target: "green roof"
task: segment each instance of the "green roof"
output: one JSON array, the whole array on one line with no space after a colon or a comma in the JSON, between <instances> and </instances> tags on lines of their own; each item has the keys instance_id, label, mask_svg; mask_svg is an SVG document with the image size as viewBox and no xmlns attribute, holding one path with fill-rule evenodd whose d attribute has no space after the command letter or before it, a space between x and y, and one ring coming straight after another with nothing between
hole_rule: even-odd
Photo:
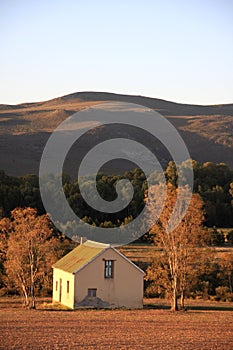
<instances>
[{"instance_id":1,"label":"green roof","mask_svg":"<svg viewBox=\"0 0 233 350\"><path fill-rule=\"evenodd\" d=\"M111 246L107 244L103 244L90 241L88 241L83 244L81 244L55 263L52 267L57 268L67 272L73 273L79 270L93 259L100 253L106 249L110 247Z\"/></svg>"}]
</instances>

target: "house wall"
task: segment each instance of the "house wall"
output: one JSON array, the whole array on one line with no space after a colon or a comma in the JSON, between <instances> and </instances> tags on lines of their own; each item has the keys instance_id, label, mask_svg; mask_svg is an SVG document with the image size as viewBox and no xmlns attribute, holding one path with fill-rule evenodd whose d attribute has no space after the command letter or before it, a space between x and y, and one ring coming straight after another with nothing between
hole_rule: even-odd
<instances>
[{"instance_id":1,"label":"house wall","mask_svg":"<svg viewBox=\"0 0 233 350\"><path fill-rule=\"evenodd\" d=\"M118 307L137 308L143 308L143 273L126 260L111 248L109 248L82 269L75 274L75 302L78 303L84 299L87 295L88 288L97 288L97 297L110 304L113 304ZM114 260L114 278L104 278L104 260Z\"/></svg>"},{"instance_id":2,"label":"house wall","mask_svg":"<svg viewBox=\"0 0 233 350\"><path fill-rule=\"evenodd\" d=\"M53 268L53 302L60 302L60 303L69 307L73 309L74 307L74 281L75 277L74 274L66 272L56 268ZM69 294L67 291L67 281L69 281ZM60 287L61 289L61 301L60 298ZM57 291L56 288L56 281L57 283ZM61 286L60 283L60 279L61 281Z\"/></svg>"}]
</instances>

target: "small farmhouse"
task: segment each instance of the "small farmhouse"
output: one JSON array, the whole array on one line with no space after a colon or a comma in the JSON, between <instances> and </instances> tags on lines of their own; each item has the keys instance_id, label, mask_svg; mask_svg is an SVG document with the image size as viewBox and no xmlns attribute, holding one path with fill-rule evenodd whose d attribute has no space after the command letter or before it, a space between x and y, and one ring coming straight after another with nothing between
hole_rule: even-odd
<instances>
[{"instance_id":1,"label":"small farmhouse","mask_svg":"<svg viewBox=\"0 0 233 350\"><path fill-rule=\"evenodd\" d=\"M53 302L58 302L73 309L80 307L90 306L99 307L114 307L143 308L143 278L144 272L121 253L111 245L104 244L91 241L87 241L83 244L81 244L53 265Z\"/></svg>"}]
</instances>

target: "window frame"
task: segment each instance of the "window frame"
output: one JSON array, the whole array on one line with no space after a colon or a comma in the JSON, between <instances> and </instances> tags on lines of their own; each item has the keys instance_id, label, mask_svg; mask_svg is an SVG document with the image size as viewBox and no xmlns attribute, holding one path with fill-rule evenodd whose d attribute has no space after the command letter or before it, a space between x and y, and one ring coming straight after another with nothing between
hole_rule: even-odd
<instances>
[{"instance_id":1,"label":"window frame","mask_svg":"<svg viewBox=\"0 0 233 350\"><path fill-rule=\"evenodd\" d=\"M96 298L97 296L97 288L88 288L87 294L88 298Z\"/></svg>"},{"instance_id":2,"label":"window frame","mask_svg":"<svg viewBox=\"0 0 233 350\"><path fill-rule=\"evenodd\" d=\"M113 279L114 277L114 260L107 259L105 260L104 261L104 278L107 279Z\"/></svg>"}]
</instances>

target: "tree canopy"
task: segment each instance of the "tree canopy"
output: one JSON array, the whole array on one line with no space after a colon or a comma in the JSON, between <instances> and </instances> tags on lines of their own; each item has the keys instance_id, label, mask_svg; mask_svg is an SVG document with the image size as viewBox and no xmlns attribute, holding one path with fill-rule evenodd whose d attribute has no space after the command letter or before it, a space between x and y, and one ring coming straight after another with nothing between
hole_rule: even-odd
<instances>
[{"instance_id":1,"label":"tree canopy","mask_svg":"<svg viewBox=\"0 0 233 350\"><path fill-rule=\"evenodd\" d=\"M58 259L60 250L59 239L53 235L52 226L50 221L48 215L43 215L39 216L36 210L32 208L17 208L12 211L10 218L5 218L0 221L1 236L4 235L7 239L3 248L4 255L2 259L9 283L24 296L26 306L36 308L35 291L39 289L43 286L43 289L50 288L51 280L51 268L53 263Z\"/></svg>"}]
</instances>

